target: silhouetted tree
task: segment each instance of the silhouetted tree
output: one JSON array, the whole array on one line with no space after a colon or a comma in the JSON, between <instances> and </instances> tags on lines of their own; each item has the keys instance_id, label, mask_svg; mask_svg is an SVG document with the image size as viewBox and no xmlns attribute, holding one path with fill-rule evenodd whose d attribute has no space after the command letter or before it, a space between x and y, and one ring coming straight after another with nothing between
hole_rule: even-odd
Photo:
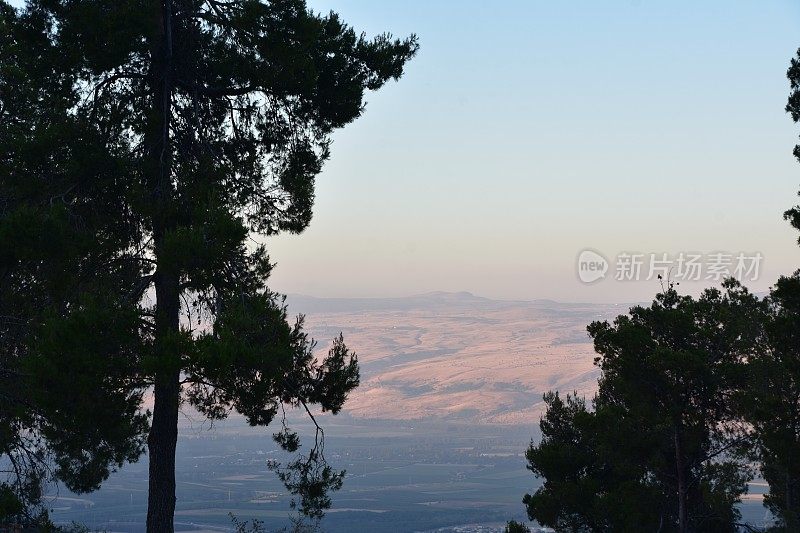
<instances>
[{"instance_id":1,"label":"silhouetted tree","mask_svg":"<svg viewBox=\"0 0 800 533\"><path fill-rule=\"evenodd\" d=\"M530 533L530 529L526 525L512 520L507 523L504 533Z\"/></svg>"},{"instance_id":2,"label":"silhouetted tree","mask_svg":"<svg viewBox=\"0 0 800 533\"><path fill-rule=\"evenodd\" d=\"M54 68L63 60L63 51L47 37L51 24L40 10L19 14L4 3L0 3L0 340L0 467L7 475L0 483L0 521L40 525L48 520L40 504L43 484L58 478L75 492L94 490L110 471L126 461L136 460L143 451L147 419L139 410L143 388L137 365L145 344L138 333L140 316L130 296L140 277L135 268L120 258L120 251L132 243L124 196L119 193L119 160L103 146L102 135L76 114L75 76Z\"/></svg>"},{"instance_id":3,"label":"silhouetted tree","mask_svg":"<svg viewBox=\"0 0 800 533\"><path fill-rule=\"evenodd\" d=\"M725 292L709 288L699 299L679 295L671 285L649 307L633 307L628 315L620 315L613 323L595 322L588 328L599 356L595 359L602 372L591 412L583 400L568 395L566 403L553 393L546 396L547 410L541 424L543 439L526 452L530 469L544 478L544 484L535 494L524 497L530 518L561 531L616 531L636 529L670 531L735 531L740 515L735 507L751 476L747 467L748 435L738 418L731 397L741 376L741 364L752 354L759 329L750 322L745 311L759 307L759 301L734 281L728 281Z\"/></svg>"},{"instance_id":4,"label":"silhouetted tree","mask_svg":"<svg viewBox=\"0 0 800 533\"><path fill-rule=\"evenodd\" d=\"M285 404L308 410L312 404L336 413L358 381L358 363L339 337L322 361L312 355L313 343L302 330L302 317L290 325L282 298L264 285L272 266L263 245L254 245L251 236L301 232L311 221L315 178L329 154L330 134L362 114L365 93L402 74L403 66L417 49L416 39L395 40L386 34L369 40L344 24L336 14L311 13L303 0L30 0L19 13L1 1L3 34L0 83L0 186L0 256L3 262L4 375L28 375L46 393L33 409L47 408L35 423L17 417L26 407L15 408L6 426L11 435L42 434L65 462L59 470L79 469L82 455L104 449L90 478L76 488L93 488L107 473L108 466L133 459L140 454L145 423L136 412L145 389L152 387L155 400L147 440L150 474L147 526L150 531L173 531L178 406L185 399L210 418L222 418L235 409L254 425L268 425ZM340 485L342 474L320 465L319 441L304 460L283 471L311 515L329 503L319 491ZM61 431L77 418L102 416L113 421L91 429L100 442L50 438L45 429ZM298 437L286 427L275 438L287 450L298 449ZM28 389L14 389L15 406L29 401ZM86 409L82 393L91 390L98 409Z\"/></svg>"},{"instance_id":5,"label":"silhouetted tree","mask_svg":"<svg viewBox=\"0 0 800 533\"><path fill-rule=\"evenodd\" d=\"M800 272L780 278L765 300L759 300L733 280L724 282L725 293L708 288L698 300L678 295L671 285L648 308L636 307L612 323L596 322L589 326L602 373L591 411L583 399L568 395L564 402L556 392L544 395L547 409L541 422L542 440L527 450L528 468L545 480L540 490L524 498L529 517L560 531L735 531L740 516L735 506L751 474L747 461L756 457L770 489L763 502L778 520L777 531L800 531ZM795 122L800 122L800 49L787 72L791 90L786 108ZM792 226L800 230L800 205L783 213ZM800 144L793 151L800 160Z\"/></svg>"},{"instance_id":6,"label":"silhouetted tree","mask_svg":"<svg viewBox=\"0 0 800 533\"><path fill-rule=\"evenodd\" d=\"M661 504L659 488L648 481L646 467L641 459L650 443L642 439L630 437L637 429L626 425L627 419L614 416L613 409L589 410L584 399L572 394L562 399L558 393L549 392L544 397L547 408L540 424L542 438L539 444L532 443L526 453L529 469L544 481L542 487L533 494L526 495L523 500L530 519L560 531L599 532L659 529Z\"/></svg>"},{"instance_id":7,"label":"silhouetted tree","mask_svg":"<svg viewBox=\"0 0 800 533\"><path fill-rule=\"evenodd\" d=\"M743 389L739 403L745 420L753 427L762 474L769 485L769 492L764 499L764 504L776 518L782 531L797 531L800 527L800 271L789 277L781 277L771 291L767 299L768 311L764 316L765 338L760 348L747 364L746 385Z\"/></svg>"},{"instance_id":8,"label":"silhouetted tree","mask_svg":"<svg viewBox=\"0 0 800 533\"><path fill-rule=\"evenodd\" d=\"M764 499L764 504L778 520L779 530L792 531L800 529L800 335L797 330L800 325L800 270L791 276L781 277L772 289L768 298L769 312L764 321L766 337L762 348L748 365L748 387L742 398L743 416L755 427L762 473L769 485L769 492ZM790 84L790 94L785 108L795 122L800 121L800 49L794 57L786 74ZM784 218L795 228L800 230L800 206L796 206L784 212ZM794 156L800 160L800 144L794 147Z\"/></svg>"}]
</instances>

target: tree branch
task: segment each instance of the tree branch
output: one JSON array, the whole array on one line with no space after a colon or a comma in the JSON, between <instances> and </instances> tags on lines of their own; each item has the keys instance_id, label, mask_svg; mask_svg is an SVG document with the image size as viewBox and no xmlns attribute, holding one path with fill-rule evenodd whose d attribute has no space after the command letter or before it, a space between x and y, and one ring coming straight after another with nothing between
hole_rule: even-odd
<instances>
[{"instance_id":1,"label":"tree branch","mask_svg":"<svg viewBox=\"0 0 800 533\"><path fill-rule=\"evenodd\" d=\"M255 91L258 87L251 85L240 87L233 86L229 87L215 87L201 86L195 83L191 84L181 80L177 80L177 86L186 91L213 98L232 96L241 96Z\"/></svg>"}]
</instances>

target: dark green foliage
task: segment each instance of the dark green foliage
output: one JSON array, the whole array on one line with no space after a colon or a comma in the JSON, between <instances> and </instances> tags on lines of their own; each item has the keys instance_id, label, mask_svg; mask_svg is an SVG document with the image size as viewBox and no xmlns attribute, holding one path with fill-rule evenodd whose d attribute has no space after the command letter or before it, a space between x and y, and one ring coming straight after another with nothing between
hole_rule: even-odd
<instances>
[{"instance_id":1,"label":"dark green foliage","mask_svg":"<svg viewBox=\"0 0 800 533\"><path fill-rule=\"evenodd\" d=\"M257 519L250 521L241 521L231 513L228 513L233 523L236 533L265 533L266 531L263 525L263 522Z\"/></svg>"},{"instance_id":2,"label":"dark green foliage","mask_svg":"<svg viewBox=\"0 0 800 533\"><path fill-rule=\"evenodd\" d=\"M75 491L93 490L117 466L140 457L147 418L139 412L142 389L137 383L136 360L143 347L140 333L138 301L128 296L139 275L134 266L119 255L120 249L130 246L133 229L123 217L108 217L122 208L123 200L111 191L124 189L116 157L102 149L97 134L71 111L77 102L72 86L76 80L70 72L54 72L54 65L61 60L58 48L46 38L49 24L41 13L34 10L20 16L4 3L0 4L0 164L0 339L0 467L10 475L3 486L0 522L10 517L21 523L40 522L45 519L37 508L43 483L57 477Z\"/></svg>"},{"instance_id":3,"label":"dark green foliage","mask_svg":"<svg viewBox=\"0 0 800 533\"><path fill-rule=\"evenodd\" d=\"M593 416L587 411L584 399L569 395L563 400L556 391L544 395L547 410L540 423L542 439L538 446L532 443L526 453L529 470L545 481L543 485L534 495L526 495L523 500L528 510L529 518L560 530L581 531L595 531L605 520L605 510L595 508L597 502L586 496L598 493L602 482L600 466L595 455Z\"/></svg>"},{"instance_id":4,"label":"dark green foliage","mask_svg":"<svg viewBox=\"0 0 800 533\"><path fill-rule=\"evenodd\" d=\"M285 466L275 462L269 463L269 468L275 472L293 497L290 505L293 509L297 508L301 515L317 520L323 517L325 511L331 507L330 492L338 490L342 487L346 471L336 471L320 459L324 447L319 439L306 457L299 457Z\"/></svg>"},{"instance_id":5,"label":"dark green foliage","mask_svg":"<svg viewBox=\"0 0 800 533\"><path fill-rule=\"evenodd\" d=\"M397 41L386 34L370 40L347 27L334 12L324 16L310 11L302 0L32 0L20 11L0 1L0 332L0 456L25 458L27 469L12 472L9 488L28 507L37 497L24 488L57 477L74 490L94 490L112 469L141 455L148 431L148 416L140 411L143 394L152 386L156 400L147 440L151 470L149 528L170 531L174 501L173 461L178 405L183 398L211 418L222 418L235 409L255 425L268 425L284 405L338 412L358 380L358 362L339 337L323 359L313 357L314 342L302 331L302 316L290 324L283 299L265 286L272 266L264 246L253 245L253 236L302 231L311 222L315 179L329 155L331 134L363 113L365 93L398 76L417 47L415 37ZM290 465L300 476L285 478L291 490L304 497L300 509L313 517L328 504L324 491L341 486L341 474L328 470L319 447ZM299 449L297 436L284 427L277 441L290 451Z\"/></svg>"},{"instance_id":6,"label":"dark green foliage","mask_svg":"<svg viewBox=\"0 0 800 533\"><path fill-rule=\"evenodd\" d=\"M763 319L765 334L764 343L747 366L746 393L741 396L740 403L743 416L754 428L762 474L769 484L769 493L765 497L764 503L777 519L784 531L793 531L800 528L800 271L789 277L781 277L771 291L766 301L768 312Z\"/></svg>"},{"instance_id":7,"label":"dark green foliage","mask_svg":"<svg viewBox=\"0 0 800 533\"><path fill-rule=\"evenodd\" d=\"M657 530L660 522L661 494L648 476L646 469L637 458L645 454L648 446L648 442L631 437L637 430L625 425L627 420L617 417L611 408L599 414L588 410L584 399L569 394L564 400L556 393L546 393L547 411L541 422L542 440L538 445L532 444L526 453L529 469L544 480L544 485L534 494L525 496L523 500L530 519L560 531L590 532L613 531Z\"/></svg>"},{"instance_id":8,"label":"dark green foliage","mask_svg":"<svg viewBox=\"0 0 800 533\"><path fill-rule=\"evenodd\" d=\"M507 523L504 533L530 533L530 529L526 525L512 520Z\"/></svg>"},{"instance_id":9,"label":"dark green foliage","mask_svg":"<svg viewBox=\"0 0 800 533\"><path fill-rule=\"evenodd\" d=\"M231 513L229 513L232 522L236 533L268 533L263 521L256 519L245 521L239 519ZM318 524L308 524L293 517L290 526L283 527L279 530L274 530L269 533L316 533L319 529Z\"/></svg>"},{"instance_id":10,"label":"dark green foliage","mask_svg":"<svg viewBox=\"0 0 800 533\"><path fill-rule=\"evenodd\" d=\"M589 410L583 399L568 395L565 402L557 393L545 394L547 410L541 422L542 442L532 444L526 454L530 470L544 479L544 485L534 494L523 498L530 518L559 531L735 531L740 518L735 506L751 475L748 461L757 458L770 490L763 502L778 520L776 531L794 531L800 529L800 326L800 272L779 279L768 298L760 301L732 280L724 282L725 292L707 289L699 299L680 296L670 285L648 308L636 307L610 324L598 321L588 326L599 355L595 360L602 372L598 392ZM792 90L786 108L795 122L800 121L800 50L787 71ZM800 205L785 212L783 217L800 230ZM794 154L800 159L800 144Z\"/></svg>"},{"instance_id":11,"label":"dark green foliage","mask_svg":"<svg viewBox=\"0 0 800 533\"><path fill-rule=\"evenodd\" d=\"M752 353L760 330L749 321L761 303L735 282L726 282L724 293L710 288L698 299L679 295L671 286L658 296L650 307L633 307L628 315L619 316L613 323L595 322L587 328L594 339L601 375L598 392L590 411L583 400L572 395L563 400L555 393L546 394L547 411L541 422L542 442L531 446L526 455L531 470L546 481L535 494L524 497L530 518L559 531L735 531L740 517L735 507L751 475L747 466L748 436L730 399L741 378L739 367Z\"/></svg>"},{"instance_id":12,"label":"dark green foliage","mask_svg":"<svg viewBox=\"0 0 800 533\"><path fill-rule=\"evenodd\" d=\"M785 109L786 112L790 114L794 122L800 122L800 49L798 49L796 56L790 60L790 66L786 74L790 84L790 94ZM796 229L800 229L800 212L797 207L784 214L785 218L791 222ZM800 160L800 145L796 145L794 149L794 156Z\"/></svg>"},{"instance_id":13,"label":"dark green foliage","mask_svg":"<svg viewBox=\"0 0 800 533\"><path fill-rule=\"evenodd\" d=\"M610 324L598 321L588 326L599 355L595 360L603 373L590 411L582 398L546 393L547 410L541 422L542 441L531 445L526 454L530 470L545 480L540 490L523 498L530 518L559 531L736 531L740 517L735 507L751 475L750 462L756 458L770 489L763 502L777 519L774 531L800 531L800 270L792 276L780 278L766 299L758 300L732 279L724 283L725 292L707 289L699 299L679 296L671 285L648 308L636 307ZM800 49L787 72L791 89L786 109L795 122L800 122ZM784 218L800 231L800 205L784 212ZM795 146L794 155L800 160L800 145Z\"/></svg>"},{"instance_id":14,"label":"dark green foliage","mask_svg":"<svg viewBox=\"0 0 800 533\"><path fill-rule=\"evenodd\" d=\"M742 397L742 414L755 429L762 473L769 485L769 493L765 497L764 504L778 520L778 531L794 531L800 529L800 337L798 331L800 324L800 270L789 276L782 276L772 289L767 300L769 312L765 322L765 341L748 368L748 394ZM800 122L800 49L791 61L787 74L790 85L790 95L785 109L795 123ZM796 229L800 230L800 206L796 206L784 212L784 217ZM800 145L795 145L794 154L800 161Z\"/></svg>"}]
</instances>

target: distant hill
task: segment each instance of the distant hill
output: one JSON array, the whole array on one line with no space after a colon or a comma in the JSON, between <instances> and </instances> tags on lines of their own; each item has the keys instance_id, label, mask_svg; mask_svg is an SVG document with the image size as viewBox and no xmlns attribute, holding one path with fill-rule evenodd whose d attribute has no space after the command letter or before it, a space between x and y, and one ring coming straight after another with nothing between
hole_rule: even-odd
<instances>
[{"instance_id":1,"label":"distant hill","mask_svg":"<svg viewBox=\"0 0 800 533\"><path fill-rule=\"evenodd\" d=\"M308 330L319 342L318 350L323 353L331 339L341 331L348 345L358 353L362 369L362 383L345 406L347 412L355 417L373 419L427 419L460 420L475 423L507 424L538 421L542 409L541 397L544 392L554 389L591 395L596 387L597 371L593 364L593 351L585 327L593 320L608 319L627 311L628 306L566 303L545 300L523 301L492 300L464 292L455 293L436 292L397 298L317 298L292 294L286 299L291 313L306 313Z\"/></svg>"},{"instance_id":2,"label":"distant hill","mask_svg":"<svg viewBox=\"0 0 800 533\"><path fill-rule=\"evenodd\" d=\"M461 306L473 308L494 308L523 307L541 309L583 309L588 307L611 308L627 310L628 306L619 304L611 305L580 303L564 303L547 299L527 300L495 300L478 296L466 291L456 292L435 291L412 296L381 298L323 298L298 294L291 294L287 296L287 303L293 313L350 312L391 309L396 310L422 308L437 308L445 306Z\"/></svg>"}]
</instances>

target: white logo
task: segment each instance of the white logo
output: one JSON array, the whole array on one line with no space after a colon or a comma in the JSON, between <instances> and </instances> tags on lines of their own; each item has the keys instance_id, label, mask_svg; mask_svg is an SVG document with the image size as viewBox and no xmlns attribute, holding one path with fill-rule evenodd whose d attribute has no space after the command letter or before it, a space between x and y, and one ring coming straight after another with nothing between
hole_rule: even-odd
<instances>
[{"instance_id":1,"label":"white logo","mask_svg":"<svg viewBox=\"0 0 800 533\"><path fill-rule=\"evenodd\" d=\"M586 249L580 252L577 262L577 266L578 276L581 281L585 283L592 283L604 278L609 268L609 264L606 258L594 251Z\"/></svg>"}]
</instances>

